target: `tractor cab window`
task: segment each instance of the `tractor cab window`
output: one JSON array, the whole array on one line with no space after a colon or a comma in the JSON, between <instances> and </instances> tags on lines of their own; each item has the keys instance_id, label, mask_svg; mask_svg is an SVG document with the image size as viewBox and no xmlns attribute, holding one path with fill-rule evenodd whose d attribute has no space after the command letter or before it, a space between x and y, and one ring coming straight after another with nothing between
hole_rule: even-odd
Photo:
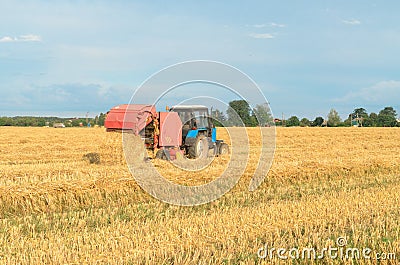
<instances>
[{"instance_id":1,"label":"tractor cab window","mask_svg":"<svg viewBox=\"0 0 400 265\"><path fill-rule=\"evenodd\" d=\"M183 125L185 126L192 127L194 126L195 119L191 112L182 111L178 111L178 114L181 120Z\"/></svg>"},{"instance_id":2,"label":"tractor cab window","mask_svg":"<svg viewBox=\"0 0 400 265\"><path fill-rule=\"evenodd\" d=\"M202 110L197 110L199 111L195 111L194 113L198 129L199 128L207 128L209 127L208 124L207 112Z\"/></svg>"},{"instance_id":3,"label":"tractor cab window","mask_svg":"<svg viewBox=\"0 0 400 265\"><path fill-rule=\"evenodd\" d=\"M191 109L186 110L182 110L178 109L180 110L173 110L179 113L178 114L181 120L184 127L186 126L192 128L207 128L209 127L207 110L189 110Z\"/></svg>"}]
</instances>

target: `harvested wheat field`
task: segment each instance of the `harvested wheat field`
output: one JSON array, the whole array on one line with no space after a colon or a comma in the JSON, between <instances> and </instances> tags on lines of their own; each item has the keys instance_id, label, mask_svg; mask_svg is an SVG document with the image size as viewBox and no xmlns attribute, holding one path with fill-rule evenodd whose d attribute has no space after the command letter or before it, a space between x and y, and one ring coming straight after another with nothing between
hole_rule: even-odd
<instances>
[{"instance_id":1,"label":"harvested wheat field","mask_svg":"<svg viewBox=\"0 0 400 265\"><path fill-rule=\"evenodd\" d=\"M256 157L260 149L259 132L256 128L248 129L250 157L245 172L237 185L220 199L208 204L190 207L168 205L153 198L140 188L130 173L123 154L121 133L107 133L101 128L12 128L0 127L0 263L7 264L266 264L398 264L400 260L400 128L277 128L276 149L273 165L261 186L253 192L248 191L249 182L257 165ZM204 171L183 173L180 169L166 161L157 160L150 162L171 181L186 185L200 185L213 180L215 175L224 171L230 159L243 159L226 156L215 158ZM302 257L303 248L314 248L319 256L323 248L336 248L338 257L328 256L325 251L325 257ZM345 256L347 248L360 250L360 257ZM221 128L218 138L230 140L228 134ZM286 249L286 260L277 253L278 248ZM361 256L364 249L370 249L369 258ZM346 241L338 249L338 238Z\"/></svg>"}]
</instances>

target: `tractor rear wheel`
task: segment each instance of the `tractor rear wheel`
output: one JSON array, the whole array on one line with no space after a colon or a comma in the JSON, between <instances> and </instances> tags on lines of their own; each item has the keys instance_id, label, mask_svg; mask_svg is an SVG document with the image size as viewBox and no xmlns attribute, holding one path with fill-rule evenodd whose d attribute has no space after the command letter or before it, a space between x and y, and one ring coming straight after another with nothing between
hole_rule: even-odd
<instances>
[{"instance_id":1,"label":"tractor rear wheel","mask_svg":"<svg viewBox=\"0 0 400 265\"><path fill-rule=\"evenodd\" d=\"M203 136L199 136L196 140L195 144L189 147L188 152L190 158L207 158L209 149L208 142L207 138Z\"/></svg>"}]
</instances>

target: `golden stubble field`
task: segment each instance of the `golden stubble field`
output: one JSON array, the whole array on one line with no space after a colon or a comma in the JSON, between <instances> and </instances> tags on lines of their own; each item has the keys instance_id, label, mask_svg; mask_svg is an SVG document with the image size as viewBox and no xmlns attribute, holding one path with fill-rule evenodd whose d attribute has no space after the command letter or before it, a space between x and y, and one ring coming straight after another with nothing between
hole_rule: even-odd
<instances>
[{"instance_id":1,"label":"golden stubble field","mask_svg":"<svg viewBox=\"0 0 400 265\"><path fill-rule=\"evenodd\" d=\"M376 254L396 253L396 259L382 260L380 264L398 264L400 260L400 128L277 128L276 150L273 164L262 185L254 192L248 192L248 185L256 167L260 143L257 129L248 129L250 140L250 161L237 186L220 199L208 204L193 207L171 206L152 198L138 186L128 170L122 149L121 133L106 133L102 128L0 128L0 264L259 264L377 264ZM344 237L347 241L346 247L372 250L371 259L360 258L357 262L350 259L279 259L276 253L264 259L257 257L257 251L266 244L270 248L314 248L318 250L336 246L337 237ZM187 185L205 184L226 168L230 156L216 158L204 172L183 172L163 161L153 161L155 167L172 181ZM83 155L90 152L100 153L101 164L90 164L82 159ZM219 130L219 138L229 138L225 131Z\"/></svg>"}]
</instances>

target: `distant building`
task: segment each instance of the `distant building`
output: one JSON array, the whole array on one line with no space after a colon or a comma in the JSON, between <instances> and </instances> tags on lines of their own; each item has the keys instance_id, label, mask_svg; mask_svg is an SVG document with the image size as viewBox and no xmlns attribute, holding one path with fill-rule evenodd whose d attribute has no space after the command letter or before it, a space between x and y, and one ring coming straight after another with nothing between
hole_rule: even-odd
<instances>
[{"instance_id":1,"label":"distant building","mask_svg":"<svg viewBox=\"0 0 400 265\"><path fill-rule=\"evenodd\" d=\"M54 123L53 126L55 128L65 128L65 125L62 123Z\"/></svg>"}]
</instances>

